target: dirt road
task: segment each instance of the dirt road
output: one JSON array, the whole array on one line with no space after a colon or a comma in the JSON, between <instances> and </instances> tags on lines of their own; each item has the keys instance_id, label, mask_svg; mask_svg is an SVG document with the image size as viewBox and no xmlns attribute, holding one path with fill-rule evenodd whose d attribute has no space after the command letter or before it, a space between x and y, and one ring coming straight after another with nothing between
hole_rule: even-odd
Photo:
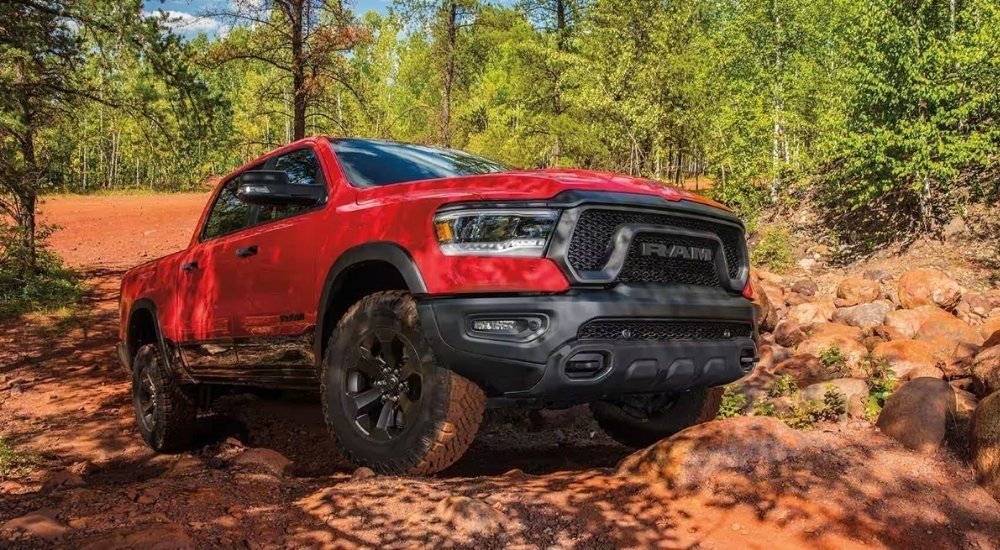
<instances>
[{"instance_id":1,"label":"dirt road","mask_svg":"<svg viewBox=\"0 0 1000 550\"><path fill-rule=\"evenodd\" d=\"M453 547L582 548L843 548L862 547L993 548L1000 540L1000 506L974 485L968 468L948 453L923 457L903 449L868 426L831 426L821 435L844 449L819 459L790 459L768 478L737 470L702 487L680 489L645 479L615 476L614 465L631 452L602 436L584 411L536 416L492 413L469 453L449 470L430 478L368 476L336 461L314 395L287 395L281 400L245 394L227 397L200 420L199 446L192 453L156 456L145 447L134 428L128 378L114 359L118 278L123 268L185 246L205 196L146 196L50 199L43 206L43 220L62 226L51 241L71 264L87 269L93 289L83 310L72 316L38 315L0 325L0 435L31 464L0 478L0 548L38 548L56 546L96 548L158 547Z\"/></svg>"}]
</instances>

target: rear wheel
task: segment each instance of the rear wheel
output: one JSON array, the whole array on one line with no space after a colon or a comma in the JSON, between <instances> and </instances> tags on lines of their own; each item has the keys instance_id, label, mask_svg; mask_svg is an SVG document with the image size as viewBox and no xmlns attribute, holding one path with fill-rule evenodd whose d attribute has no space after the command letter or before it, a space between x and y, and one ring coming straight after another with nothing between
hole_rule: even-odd
<instances>
[{"instance_id":1,"label":"rear wheel","mask_svg":"<svg viewBox=\"0 0 1000 550\"><path fill-rule=\"evenodd\" d=\"M637 448L648 446L693 425L715 419L721 403L723 388L710 388L673 395L660 394L627 396L614 401L601 401L590 404L594 418L605 432L614 439L624 445Z\"/></svg>"},{"instance_id":2,"label":"rear wheel","mask_svg":"<svg viewBox=\"0 0 1000 550\"><path fill-rule=\"evenodd\" d=\"M138 428L143 438L150 447L159 452L174 452L184 450L190 446L194 437L197 412L196 403L178 383L175 377L165 363L159 348L156 344L142 345L137 352L133 362L133 375L132 388L134 409Z\"/></svg>"},{"instance_id":3,"label":"rear wheel","mask_svg":"<svg viewBox=\"0 0 1000 550\"><path fill-rule=\"evenodd\" d=\"M331 337L321 375L324 416L336 444L351 462L384 473L430 474L444 469L462 456L472 442L482 420L485 407L485 395L475 384L440 365L423 336L414 300L407 292L391 291L369 295L349 309Z\"/></svg>"}]
</instances>

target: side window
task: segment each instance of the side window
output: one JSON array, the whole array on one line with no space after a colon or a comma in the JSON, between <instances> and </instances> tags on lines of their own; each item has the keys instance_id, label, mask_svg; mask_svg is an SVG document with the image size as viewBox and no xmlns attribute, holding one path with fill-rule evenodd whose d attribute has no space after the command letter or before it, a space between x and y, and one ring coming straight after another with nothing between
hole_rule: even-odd
<instances>
[{"instance_id":1,"label":"side window","mask_svg":"<svg viewBox=\"0 0 1000 550\"><path fill-rule=\"evenodd\" d=\"M251 206L241 201L237 197L238 176L225 183L210 212L202 234L202 239L209 239L235 232L248 227L250 219Z\"/></svg>"},{"instance_id":2,"label":"side window","mask_svg":"<svg viewBox=\"0 0 1000 550\"><path fill-rule=\"evenodd\" d=\"M295 185L325 185L318 159L313 149L306 148L296 150L277 157L272 170L287 172L289 183ZM276 207L260 207L256 223L263 223L288 217L306 210L311 207L295 205Z\"/></svg>"}]
</instances>

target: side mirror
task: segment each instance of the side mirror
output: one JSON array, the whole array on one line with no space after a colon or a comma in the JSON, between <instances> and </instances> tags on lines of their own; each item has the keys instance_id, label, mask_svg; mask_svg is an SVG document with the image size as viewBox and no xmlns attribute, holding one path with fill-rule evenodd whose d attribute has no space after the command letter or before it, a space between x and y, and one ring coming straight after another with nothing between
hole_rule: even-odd
<instances>
[{"instance_id":1,"label":"side mirror","mask_svg":"<svg viewBox=\"0 0 1000 550\"><path fill-rule=\"evenodd\" d=\"M321 185L307 185L289 184L287 172L281 171L256 170L244 172L240 177L236 196L243 202L248 204L266 206L303 205L308 206L315 205L325 197L325 188Z\"/></svg>"}]
</instances>

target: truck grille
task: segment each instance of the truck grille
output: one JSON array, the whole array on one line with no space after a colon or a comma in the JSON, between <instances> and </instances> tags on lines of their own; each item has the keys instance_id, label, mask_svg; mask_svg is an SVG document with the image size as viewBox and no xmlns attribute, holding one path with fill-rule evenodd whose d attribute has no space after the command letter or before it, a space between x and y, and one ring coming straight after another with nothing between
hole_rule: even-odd
<instances>
[{"instance_id":1,"label":"truck grille","mask_svg":"<svg viewBox=\"0 0 1000 550\"><path fill-rule=\"evenodd\" d=\"M611 237L618 228L627 224L644 224L708 232L717 235L722 241L730 278L737 279L743 262L741 250L742 231L737 227L708 220L668 214L600 209L588 209L582 213L574 229L567 253L567 260L572 267L581 271L601 270L609 259L612 247ZM654 280L631 279L630 282L686 283L677 279L669 280L666 276L676 276L683 268L650 271L642 269L637 262L633 276L642 273L654 276ZM693 277L704 282L687 284L718 284L717 276L714 280L706 279L704 275ZM674 259L680 265L685 265L686 261ZM709 262L699 262L708 264L707 269L713 269ZM685 267L694 267L693 263ZM659 273L667 270L671 273ZM698 246L705 246L701 241Z\"/></svg>"},{"instance_id":2,"label":"truck grille","mask_svg":"<svg viewBox=\"0 0 1000 550\"><path fill-rule=\"evenodd\" d=\"M618 278L620 282L629 283L684 284L708 286L719 286L720 284L714 263L702 260L675 258L668 259L657 256L645 256L641 254L642 245L647 242L663 245L668 248L675 245L685 247L712 247L713 243L704 239L687 238L678 236L640 234L634 238Z\"/></svg>"},{"instance_id":3,"label":"truck grille","mask_svg":"<svg viewBox=\"0 0 1000 550\"><path fill-rule=\"evenodd\" d=\"M751 324L734 322L712 322L649 320L611 320L589 321L578 330L578 338L583 340L720 340L753 336Z\"/></svg>"}]
</instances>

